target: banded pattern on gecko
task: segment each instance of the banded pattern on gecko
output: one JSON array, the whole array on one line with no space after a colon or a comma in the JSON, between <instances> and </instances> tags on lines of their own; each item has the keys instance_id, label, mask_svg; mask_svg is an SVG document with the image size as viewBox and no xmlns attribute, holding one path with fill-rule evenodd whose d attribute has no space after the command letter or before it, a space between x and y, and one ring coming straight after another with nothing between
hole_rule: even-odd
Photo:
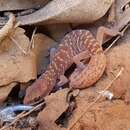
<instances>
[{"instance_id":1,"label":"banded pattern on gecko","mask_svg":"<svg viewBox=\"0 0 130 130\"><path fill-rule=\"evenodd\" d=\"M85 86L89 86L96 82L99 79L103 72L105 68L106 64L106 59L101 46L103 37L98 34L97 36L98 42L89 31L85 30L74 30L66 35L61 42L57 50L57 52L53 57L46 71L40 76L41 77L35 81L28 89L27 87L26 94L24 99L24 103L27 104L33 102L40 97L40 98L45 96L49 94L52 90L53 88L56 84L61 75L64 75L65 71L75 62L78 66L79 69L84 70L80 61L82 59L86 59L90 57L90 61L87 67L87 69L88 71L82 74L81 79L83 76L83 74L85 76L82 81L80 82L84 82L84 80L86 80L85 83L87 83L89 84ZM108 29L108 34L112 35L116 35L117 33L116 31L114 34ZM73 81L73 79L71 83L72 85ZM87 72L87 78L85 75L86 75ZM80 80L80 76L79 79L77 80ZM98 32L101 33L101 31ZM75 87L74 85L75 89L77 86Z\"/></svg>"},{"instance_id":2,"label":"banded pattern on gecko","mask_svg":"<svg viewBox=\"0 0 130 130\"><path fill-rule=\"evenodd\" d=\"M77 88L82 89L90 86L96 82L102 75L104 71L106 64L106 58L104 54L105 53L100 52L98 53L97 54L92 56L90 61L89 62L88 66L87 64L86 67L82 70L81 70L77 68L75 70L72 74L69 79L70 79L70 87L75 88Z\"/></svg>"}]
</instances>

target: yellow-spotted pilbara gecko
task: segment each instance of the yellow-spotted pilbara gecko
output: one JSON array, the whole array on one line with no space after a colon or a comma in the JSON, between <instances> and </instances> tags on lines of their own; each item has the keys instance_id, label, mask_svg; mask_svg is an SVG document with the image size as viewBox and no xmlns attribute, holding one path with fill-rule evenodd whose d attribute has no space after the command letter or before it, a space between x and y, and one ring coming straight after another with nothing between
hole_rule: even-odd
<instances>
[{"instance_id":1,"label":"yellow-spotted pilbara gecko","mask_svg":"<svg viewBox=\"0 0 130 130\"><path fill-rule=\"evenodd\" d=\"M100 52L96 51L95 50L95 55L94 53L90 60L88 66L87 64L85 68L81 70L80 68L76 68L74 72L72 74L69 79L70 79L70 87L75 88L77 88L82 89L90 86L96 82L102 75L104 71L106 64L106 58L102 50L98 51Z\"/></svg>"},{"instance_id":2,"label":"yellow-spotted pilbara gecko","mask_svg":"<svg viewBox=\"0 0 130 130\"><path fill-rule=\"evenodd\" d=\"M76 63L78 70L82 71L83 70L85 69L85 73L84 71L81 75L81 77L77 75L76 74L79 85L78 88L83 88L81 87L89 86L96 82L100 77L102 75L106 65L106 58L101 47L104 35L105 34L113 36L117 35L119 33L116 31L114 31L104 27L100 27L98 30L96 40L93 36L89 31L85 30L75 30L67 34L63 39L57 50L57 51L51 59L50 63L46 71L41 75L39 79L38 79L28 88L27 89L26 94L24 99L24 103L27 104L33 102L37 99L45 96L49 94L57 83L58 79L60 79L60 80L57 85L60 85L67 81L66 77L64 75L65 71L74 63ZM81 62L82 59L86 59L90 57L90 61L87 67ZM71 78L72 80L71 84L75 85L71 87L77 88L77 85L72 81L75 81Z\"/></svg>"}]
</instances>

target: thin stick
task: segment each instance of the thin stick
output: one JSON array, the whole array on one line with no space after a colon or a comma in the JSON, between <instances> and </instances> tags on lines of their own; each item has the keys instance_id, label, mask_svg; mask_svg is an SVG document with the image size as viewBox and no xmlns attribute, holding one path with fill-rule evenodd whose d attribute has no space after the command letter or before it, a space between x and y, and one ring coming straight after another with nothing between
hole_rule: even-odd
<instances>
[{"instance_id":1,"label":"thin stick","mask_svg":"<svg viewBox=\"0 0 130 130\"><path fill-rule=\"evenodd\" d=\"M39 104L32 109L21 116L20 118L22 118L28 115L42 106L45 105L45 102L43 102Z\"/></svg>"},{"instance_id":2,"label":"thin stick","mask_svg":"<svg viewBox=\"0 0 130 130\"><path fill-rule=\"evenodd\" d=\"M35 29L33 31L30 43L32 44L30 46L29 49L31 48L34 48L34 35L36 34L37 28L36 26Z\"/></svg>"},{"instance_id":3,"label":"thin stick","mask_svg":"<svg viewBox=\"0 0 130 130\"><path fill-rule=\"evenodd\" d=\"M87 106L83 112L78 118L75 122L69 129L71 130L75 125L85 114L88 110L90 108L102 97L102 94L99 94L95 100L96 101L92 102L89 106ZM124 69L123 67L122 67L119 72L116 76L111 82L103 91L104 91L108 90L111 86L122 73Z\"/></svg>"},{"instance_id":4,"label":"thin stick","mask_svg":"<svg viewBox=\"0 0 130 130\"><path fill-rule=\"evenodd\" d=\"M6 129L14 124L19 120L24 117L28 115L39 108L45 104L45 102L43 102L39 104L29 111L25 113L26 112L24 112L20 114L15 117L14 121L7 125L2 127L0 130L2 130Z\"/></svg>"},{"instance_id":5,"label":"thin stick","mask_svg":"<svg viewBox=\"0 0 130 130\"><path fill-rule=\"evenodd\" d=\"M119 35L112 43L107 49L105 49L104 53L108 52L110 49L116 42L117 41L121 38L121 35ZM122 29L122 34L124 34L124 33L130 25L130 24L127 24L123 30Z\"/></svg>"},{"instance_id":6,"label":"thin stick","mask_svg":"<svg viewBox=\"0 0 130 130\"><path fill-rule=\"evenodd\" d=\"M22 24L21 23L19 20L14 26L15 29Z\"/></svg>"},{"instance_id":7,"label":"thin stick","mask_svg":"<svg viewBox=\"0 0 130 130\"><path fill-rule=\"evenodd\" d=\"M26 55L27 55L27 53L17 42L14 38L10 36L9 38L13 41L22 52Z\"/></svg>"}]
</instances>

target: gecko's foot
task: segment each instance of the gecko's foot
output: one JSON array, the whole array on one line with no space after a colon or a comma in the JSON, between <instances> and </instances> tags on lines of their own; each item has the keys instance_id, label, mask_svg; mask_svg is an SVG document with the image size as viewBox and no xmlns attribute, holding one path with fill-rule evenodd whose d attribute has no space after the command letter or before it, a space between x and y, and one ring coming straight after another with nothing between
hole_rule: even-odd
<instances>
[{"instance_id":1,"label":"gecko's foot","mask_svg":"<svg viewBox=\"0 0 130 130\"><path fill-rule=\"evenodd\" d=\"M61 75L60 78L60 80L57 84L58 87L60 87L66 84L66 82L67 84L69 80L67 79L68 78L63 75Z\"/></svg>"},{"instance_id":2,"label":"gecko's foot","mask_svg":"<svg viewBox=\"0 0 130 130\"><path fill-rule=\"evenodd\" d=\"M77 70L80 70L81 71L86 68L85 64L81 62L79 62L81 63L77 65Z\"/></svg>"}]
</instances>

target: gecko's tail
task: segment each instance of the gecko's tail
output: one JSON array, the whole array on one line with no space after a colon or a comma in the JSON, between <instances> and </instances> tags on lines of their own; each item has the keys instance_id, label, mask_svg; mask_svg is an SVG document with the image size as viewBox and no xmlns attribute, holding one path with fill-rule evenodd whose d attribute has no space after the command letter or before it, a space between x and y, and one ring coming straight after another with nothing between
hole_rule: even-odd
<instances>
[{"instance_id":1,"label":"gecko's tail","mask_svg":"<svg viewBox=\"0 0 130 130\"><path fill-rule=\"evenodd\" d=\"M90 60L88 65L86 65L86 68L81 71L80 73L80 71L76 71L71 75L70 80L70 86L73 88L77 88L82 89L88 87L92 85L99 80L99 79L102 75L105 69L106 65L106 57L103 52L96 54L92 56Z\"/></svg>"}]
</instances>

